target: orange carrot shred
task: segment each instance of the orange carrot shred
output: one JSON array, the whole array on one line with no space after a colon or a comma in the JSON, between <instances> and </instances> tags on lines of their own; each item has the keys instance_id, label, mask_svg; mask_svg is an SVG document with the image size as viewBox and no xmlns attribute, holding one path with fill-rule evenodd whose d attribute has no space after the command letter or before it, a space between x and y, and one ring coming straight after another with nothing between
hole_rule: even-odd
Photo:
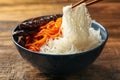
<instances>
[{"instance_id":1,"label":"orange carrot shred","mask_svg":"<svg viewBox=\"0 0 120 80\"><path fill-rule=\"evenodd\" d=\"M30 50L37 52L39 51L41 46L45 44L47 40L48 41L51 37L51 39L56 39L54 38L58 37L62 35L62 31L60 29L62 22L62 18L59 18L55 21L53 21L53 20L42 26L41 25L37 33L34 34L26 37L26 40L25 47Z\"/></svg>"}]
</instances>

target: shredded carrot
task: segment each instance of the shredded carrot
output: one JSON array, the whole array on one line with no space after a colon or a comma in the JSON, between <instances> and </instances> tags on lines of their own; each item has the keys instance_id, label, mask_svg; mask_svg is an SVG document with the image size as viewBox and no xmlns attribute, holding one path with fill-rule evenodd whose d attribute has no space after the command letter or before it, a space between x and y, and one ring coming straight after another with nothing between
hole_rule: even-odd
<instances>
[{"instance_id":1,"label":"shredded carrot","mask_svg":"<svg viewBox=\"0 0 120 80\"><path fill-rule=\"evenodd\" d=\"M61 24L62 22L62 18L59 18L55 21L53 21L53 20L46 24L42 26L41 25L38 31L39 32L37 32L34 34L26 37L26 42L25 47L30 50L37 52L39 51L41 46L46 43L46 40L47 42L50 38L53 39L57 37L62 35L62 33L60 29Z\"/></svg>"}]
</instances>

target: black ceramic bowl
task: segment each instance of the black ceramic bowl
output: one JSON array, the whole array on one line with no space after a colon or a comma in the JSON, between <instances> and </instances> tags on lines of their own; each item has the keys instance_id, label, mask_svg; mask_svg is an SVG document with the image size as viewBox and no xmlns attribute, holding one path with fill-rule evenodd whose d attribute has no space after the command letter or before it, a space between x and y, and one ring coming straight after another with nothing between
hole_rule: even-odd
<instances>
[{"instance_id":1,"label":"black ceramic bowl","mask_svg":"<svg viewBox=\"0 0 120 80\"><path fill-rule=\"evenodd\" d=\"M12 35L13 41L17 48L20 54L23 58L29 62L35 67L39 69L41 71L45 73L56 74L65 74L77 72L83 69L84 69L94 62L96 59L100 54L103 49L108 37L108 34L106 30L103 26L96 22L94 22L92 23L92 27L97 30L98 29L100 28L100 33L102 37L103 42L102 43L102 44L95 48L91 50L85 52L73 54L56 55L51 53L51 54L40 53L34 52L29 50L24 47L25 38L23 38L27 35L29 35L35 32L39 26L40 25L42 25L51 20L55 20L57 18L62 16L58 14L59 15L53 15L43 16L27 20L23 22L19 25L12 31Z\"/></svg>"}]
</instances>

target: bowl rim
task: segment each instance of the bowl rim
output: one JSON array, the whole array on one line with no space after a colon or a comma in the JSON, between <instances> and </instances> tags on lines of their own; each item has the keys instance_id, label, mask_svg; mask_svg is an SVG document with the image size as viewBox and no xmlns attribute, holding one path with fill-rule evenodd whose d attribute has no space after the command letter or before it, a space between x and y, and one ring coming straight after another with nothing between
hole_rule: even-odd
<instances>
[{"instance_id":1,"label":"bowl rim","mask_svg":"<svg viewBox=\"0 0 120 80\"><path fill-rule=\"evenodd\" d=\"M92 19L92 23L97 25L104 30L106 34L106 38L103 40L101 44L94 48L89 50L84 51L77 53L63 54L59 54L49 53L45 53L35 52L28 49L24 47L19 44L17 44L19 43L15 41L13 35L13 34L15 30L18 26L17 25L14 29L13 27L12 34L12 40L16 45L25 50L33 54L43 55L48 56L69 56L77 54L82 55L92 51L96 49L104 44L105 44L108 39L108 32L106 28L104 27L99 23L93 20ZM29 19L28 18L28 20L29 20ZM26 20L25 19L25 21L26 21Z\"/></svg>"}]
</instances>

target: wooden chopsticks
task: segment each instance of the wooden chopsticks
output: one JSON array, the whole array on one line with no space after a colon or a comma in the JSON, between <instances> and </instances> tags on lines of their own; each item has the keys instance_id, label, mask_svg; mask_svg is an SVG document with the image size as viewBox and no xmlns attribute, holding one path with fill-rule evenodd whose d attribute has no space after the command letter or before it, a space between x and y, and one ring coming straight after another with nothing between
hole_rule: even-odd
<instances>
[{"instance_id":1,"label":"wooden chopsticks","mask_svg":"<svg viewBox=\"0 0 120 80\"><path fill-rule=\"evenodd\" d=\"M93 0L89 2L87 2L86 1L88 0L82 0L78 2L73 5L72 8L74 8L82 3L84 3L85 1L86 3L86 6L88 6L97 2L101 1L103 0Z\"/></svg>"}]
</instances>

